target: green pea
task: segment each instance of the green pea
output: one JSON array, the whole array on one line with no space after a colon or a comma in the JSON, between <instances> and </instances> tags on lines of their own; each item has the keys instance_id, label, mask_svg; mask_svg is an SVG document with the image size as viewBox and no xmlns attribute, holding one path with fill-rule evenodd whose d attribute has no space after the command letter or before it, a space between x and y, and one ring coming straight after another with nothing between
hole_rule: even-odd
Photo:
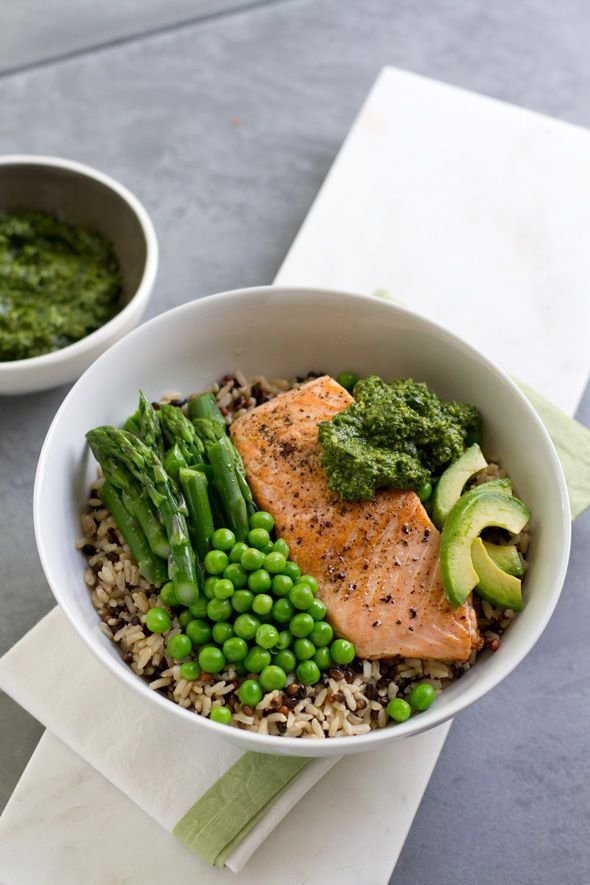
<instances>
[{"instance_id":1,"label":"green pea","mask_svg":"<svg viewBox=\"0 0 590 885\"><path fill-rule=\"evenodd\" d=\"M329 648L325 647L317 648L317 649L313 657L313 659L317 665L320 671L326 670L330 668L332 664L332 659Z\"/></svg>"},{"instance_id":2,"label":"green pea","mask_svg":"<svg viewBox=\"0 0 590 885\"><path fill-rule=\"evenodd\" d=\"M231 563L240 563L242 555L248 548L247 544L243 542L237 542L232 548L229 554L229 558Z\"/></svg>"},{"instance_id":3,"label":"green pea","mask_svg":"<svg viewBox=\"0 0 590 885\"><path fill-rule=\"evenodd\" d=\"M211 543L214 550L218 550L228 552L232 549L236 542L235 534L230 529L224 528L219 528L212 534Z\"/></svg>"},{"instance_id":4,"label":"green pea","mask_svg":"<svg viewBox=\"0 0 590 885\"><path fill-rule=\"evenodd\" d=\"M243 553L240 560L242 566L247 572L252 572L261 568L264 562L265 555L262 551L252 547L248 547Z\"/></svg>"},{"instance_id":5,"label":"green pea","mask_svg":"<svg viewBox=\"0 0 590 885\"><path fill-rule=\"evenodd\" d=\"M275 646L278 639L278 630L272 624L266 623L268 624L261 624L256 633L256 641L258 645L265 649L269 649Z\"/></svg>"},{"instance_id":6,"label":"green pea","mask_svg":"<svg viewBox=\"0 0 590 885\"><path fill-rule=\"evenodd\" d=\"M282 554L287 561L289 554L289 549L288 545L284 539L280 538L274 542L273 547L273 551Z\"/></svg>"},{"instance_id":7,"label":"green pea","mask_svg":"<svg viewBox=\"0 0 590 885\"><path fill-rule=\"evenodd\" d=\"M321 621L325 618L327 613L327 609L324 603L318 598L314 598L310 606L307 611L312 617L316 621Z\"/></svg>"},{"instance_id":8,"label":"green pea","mask_svg":"<svg viewBox=\"0 0 590 885\"><path fill-rule=\"evenodd\" d=\"M295 613L294 607L288 598L279 598L274 603L272 607L272 619L279 624L288 624Z\"/></svg>"},{"instance_id":9,"label":"green pea","mask_svg":"<svg viewBox=\"0 0 590 885\"><path fill-rule=\"evenodd\" d=\"M256 528L251 530L248 532L247 539L250 547L260 549L266 547L270 540L269 532L263 528Z\"/></svg>"},{"instance_id":10,"label":"green pea","mask_svg":"<svg viewBox=\"0 0 590 885\"><path fill-rule=\"evenodd\" d=\"M426 481L420 488L417 493L420 501L424 503L430 499L433 491L432 483Z\"/></svg>"},{"instance_id":11,"label":"green pea","mask_svg":"<svg viewBox=\"0 0 590 885\"><path fill-rule=\"evenodd\" d=\"M148 629L153 633L163 633L170 629L171 625L171 619L169 614L165 609L158 607L153 607L146 612L145 623Z\"/></svg>"},{"instance_id":12,"label":"green pea","mask_svg":"<svg viewBox=\"0 0 590 885\"><path fill-rule=\"evenodd\" d=\"M333 638L333 630L330 624L324 621L316 621L309 638L317 648L325 647L329 646Z\"/></svg>"},{"instance_id":13,"label":"green pea","mask_svg":"<svg viewBox=\"0 0 590 885\"><path fill-rule=\"evenodd\" d=\"M211 720L221 724L228 725L231 723L232 717L232 712L227 706L219 705L212 708L210 712L209 717Z\"/></svg>"},{"instance_id":14,"label":"green pea","mask_svg":"<svg viewBox=\"0 0 590 885\"><path fill-rule=\"evenodd\" d=\"M220 600L218 599L213 599L209 601L207 608L207 615L210 620L218 622L227 621L232 614L233 609L229 599Z\"/></svg>"},{"instance_id":15,"label":"green pea","mask_svg":"<svg viewBox=\"0 0 590 885\"><path fill-rule=\"evenodd\" d=\"M285 649L278 652L273 658L273 663L282 669L286 674L293 672L296 666L296 658L293 652L288 649Z\"/></svg>"},{"instance_id":16,"label":"green pea","mask_svg":"<svg viewBox=\"0 0 590 885\"><path fill-rule=\"evenodd\" d=\"M278 597L283 597L288 595L293 585L293 579L283 573L279 575L275 575L272 580L272 590L274 595Z\"/></svg>"},{"instance_id":17,"label":"green pea","mask_svg":"<svg viewBox=\"0 0 590 885\"><path fill-rule=\"evenodd\" d=\"M312 659L300 662L296 669L297 680L304 685L312 685L317 683L320 679L321 674L317 664Z\"/></svg>"},{"instance_id":18,"label":"green pea","mask_svg":"<svg viewBox=\"0 0 590 885\"><path fill-rule=\"evenodd\" d=\"M255 596L252 603L252 609L255 614L262 616L267 615L271 612L273 605L273 598L267 594L262 593Z\"/></svg>"},{"instance_id":19,"label":"green pea","mask_svg":"<svg viewBox=\"0 0 590 885\"><path fill-rule=\"evenodd\" d=\"M403 722L410 718L412 710L409 703L401 698L395 698L390 700L386 708L388 714L390 718L397 722Z\"/></svg>"},{"instance_id":20,"label":"green pea","mask_svg":"<svg viewBox=\"0 0 590 885\"><path fill-rule=\"evenodd\" d=\"M220 575L228 565L229 559L226 553L220 550L211 550L205 555L204 564L205 568L210 575Z\"/></svg>"},{"instance_id":21,"label":"green pea","mask_svg":"<svg viewBox=\"0 0 590 885\"><path fill-rule=\"evenodd\" d=\"M214 576L209 576L205 581L203 587L204 594L207 599L214 599L214 588L218 578Z\"/></svg>"},{"instance_id":22,"label":"green pea","mask_svg":"<svg viewBox=\"0 0 590 885\"><path fill-rule=\"evenodd\" d=\"M286 685L287 678L285 671L275 664L271 664L264 668L260 674L260 684L265 691L282 690Z\"/></svg>"},{"instance_id":23,"label":"green pea","mask_svg":"<svg viewBox=\"0 0 590 885\"><path fill-rule=\"evenodd\" d=\"M262 689L259 682L253 679L246 679L239 688L238 695L240 702L251 707L255 707L262 699Z\"/></svg>"},{"instance_id":24,"label":"green pea","mask_svg":"<svg viewBox=\"0 0 590 885\"><path fill-rule=\"evenodd\" d=\"M283 570L283 574L291 578L294 582L298 580L301 574L301 570L294 561L287 561Z\"/></svg>"},{"instance_id":25,"label":"green pea","mask_svg":"<svg viewBox=\"0 0 590 885\"><path fill-rule=\"evenodd\" d=\"M224 570L223 575L224 579L231 581L235 589L240 589L245 587L248 579L248 575L244 568L239 563L231 562Z\"/></svg>"},{"instance_id":26,"label":"green pea","mask_svg":"<svg viewBox=\"0 0 590 885\"><path fill-rule=\"evenodd\" d=\"M354 645L350 641L343 639L337 639L332 644L330 649L332 658L335 663L341 665L346 665L352 662L355 656L355 650Z\"/></svg>"},{"instance_id":27,"label":"green pea","mask_svg":"<svg viewBox=\"0 0 590 885\"><path fill-rule=\"evenodd\" d=\"M247 612L252 608L254 594L248 590L242 589L236 591L231 598L231 603L234 610L239 614Z\"/></svg>"},{"instance_id":28,"label":"green pea","mask_svg":"<svg viewBox=\"0 0 590 885\"><path fill-rule=\"evenodd\" d=\"M270 575L266 569L261 568L250 573L248 577L248 586L251 591L255 593L266 593L271 587L272 582Z\"/></svg>"},{"instance_id":29,"label":"green pea","mask_svg":"<svg viewBox=\"0 0 590 885\"><path fill-rule=\"evenodd\" d=\"M260 623L259 619L247 613L239 615L234 622L234 631L237 636L246 640L252 640L255 636Z\"/></svg>"},{"instance_id":30,"label":"green pea","mask_svg":"<svg viewBox=\"0 0 590 885\"><path fill-rule=\"evenodd\" d=\"M260 673L264 668L270 664L271 660L271 655L268 650L255 645L249 652L244 662L248 672L253 673Z\"/></svg>"},{"instance_id":31,"label":"green pea","mask_svg":"<svg viewBox=\"0 0 590 885\"><path fill-rule=\"evenodd\" d=\"M240 661L234 664L236 672L239 676L245 676L248 672L246 667L245 666L244 661Z\"/></svg>"},{"instance_id":32,"label":"green pea","mask_svg":"<svg viewBox=\"0 0 590 885\"><path fill-rule=\"evenodd\" d=\"M280 553L274 551L265 556L264 567L271 575L277 575L281 573L286 564L286 558Z\"/></svg>"},{"instance_id":33,"label":"green pea","mask_svg":"<svg viewBox=\"0 0 590 885\"><path fill-rule=\"evenodd\" d=\"M279 631L277 642L275 646L275 650L284 650L289 648L292 642L293 638L291 633L287 630Z\"/></svg>"},{"instance_id":34,"label":"green pea","mask_svg":"<svg viewBox=\"0 0 590 885\"><path fill-rule=\"evenodd\" d=\"M232 626L226 622L219 622L214 624L212 631L212 637L215 642L221 645L229 638L233 637L234 633Z\"/></svg>"},{"instance_id":35,"label":"green pea","mask_svg":"<svg viewBox=\"0 0 590 885\"><path fill-rule=\"evenodd\" d=\"M189 606L189 611L193 618L202 618L206 617L206 613L208 600L204 595L201 595L197 601Z\"/></svg>"},{"instance_id":36,"label":"green pea","mask_svg":"<svg viewBox=\"0 0 590 885\"><path fill-rule=\"evenodd\" d=\"M289 599L295 608L301 611L307 610L311 605L314 598L312 589L307 583L296 583L289 594Z\"/></svg>"},{"instance_id":37,"label":"green pea","mask_svg":"<svg viewBox=\"0 0 590 885\"><path fill-rule=\"evenodd\" d=\"M214 593L215 599L221 600L225 600L232 596L235 588L232 582L227 579L217 579L214 589Z\"/></svg>"},{"instance_id":38,"label":"green pea","mask_svg":"<svg viewBox=\"0 0 590 885\"><path fill-rule=\"evenodd\" d=\"M200 668L197 662L191 660L180 665L180 674L182 678L188 681L193 681L199 678L201 674Z\"/></svg>"},{"instance_id":39,"label":"green pea","mask_svg":"<svg viewBox=\"0 0 590 885\"><path fill-rule=\"evenodd\" d=\"M298 583L307 584L311 589L314 596L318 593L319 586L317 580L313 576L309 575L303 575L298 579Z\"/></svg>"},{"instance_id":40,"label":"green pea","mask_svg":"<svg viewBox=\"0 0 590 885\"><path fill-rule=\"evenodd\" d=\"M167 644L167 651L171 658L175 660L181 660L189 655L192 649L191 641L187 635L180 633L170 638Z\"/></svg>"},{"instance_id":41,"label":"green pea","mask_svg":"<svg viewBox=\"0 0 590 885\"><path fill-rule=\"evenodd\" d=\"M222 671L226 665L226 661L222 651L218 648L214 646L208 646L201 649L198 658L198 662L202 671L214 674Z\"/></svg>"},{"instance_id":42,"label":"green pea","mask_svg":"<svg viewBox=\"0 0 590 885\"><path fill-rule=\"evenodd\" d=\"M181 612L178 616L178 620L181 627L184 630L193 617L189 609L185 609L185 610Z\"/></svg>"},{"instance_id":43,"label":"green pea","mask_svg":"<svg viewBox=\"0 0 590 885\"><path fill-rule=\"evenodd\" d=\"M250 529L263 529L270 533L274 527L274 520L271 514L265 511L257 511L250 517L249 522Z\"/></svg>"},{"instance_id":44,"label":"green pea","mask_svg":"<svg viewBox=\"0 0 590 885\"><path fill-rule=\"evenodd\" d=\"M248 653L248 646L245 640L237 636L233 636L223 642L223 652L226 660L232 663L236 663L244 660Z\"/></svg>"},{"instance_id":45,"label":"green pea","mask_svg":"<svg viewBox=\"0 0 590 885\"><path fill-rule=\"evenodd\" d=\"M212 631L209 621L202 619L195 619L190 621L186 628L186 634L189 638L193 646L201 646L209 642L212 636Z\"/></svg>"},{"instance_id":46,"label":"green pea","mask_svg":"<svg viewBox=\"0 0 590 885\"><path fill-rule=\"evenodd\" d=\"M314 644L308 639L304 638L300 638L295 640L293 648L296 658L301 661L312 659L316 651Z\"/></svg>"},{"instance_id":47,"label":"green pea","mask_svg":"<svg viewBox=\"0 0 590 885\"><path fill-rule=\"evenodd\" d=\"M176 607L180 604L179 602L172 582L168 582L162 586L159 592L160 600L166 605L170 607Z\"/></svg>"},{"instance_id":48,"label":"green pea","mask_svg":"<svg viewBox=\"0 0 590 885\"><path fill-rule=\"evenodd\" d=\"M343 387L350 393L352 393L354 387L359 380L359 376L352 372L344 371L339 373L336 379L339 384Z\"/></svg>"},{"instance_id":49,"label":"green pea","mask_svg":"<svg viewBox=\"0 0 590 885\"><path fill-rule=\"evenodd\" d=\"M265 546L261 548L262 552L267 556L271 553L273 552L273 547L274 545L272 540L269 540L269 541Z\"/></svg>"},{"instance_id":50,"label":"green pea","mask_svg":"<svg viewBox=\"0 0 590 885\"><path fill-rule=\"evenodd\" d=\"M424 711L428 709L436 698L436 691L432 685L428 683L420 683L411 689L408 700L411 707L415 710L420 711Z\"/></svg>"},{"instance_id":51,"label":"green pea","mask_svg":"<svg viewBox=\"0 0 590 885\"><path fill-rule=\"evenodd\" d=\"M307 636L312 632L314 624L313 618L308 613L297 613L291 620L289 624L289 629L294 636L298 638L303 638Z\"/></svg>"}]
</instances>

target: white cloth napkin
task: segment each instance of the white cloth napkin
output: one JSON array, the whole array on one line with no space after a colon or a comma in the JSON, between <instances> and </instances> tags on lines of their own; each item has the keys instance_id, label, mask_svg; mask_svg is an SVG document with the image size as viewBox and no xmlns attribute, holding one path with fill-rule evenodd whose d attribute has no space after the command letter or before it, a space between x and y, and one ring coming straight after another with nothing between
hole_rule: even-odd
<instances>
[{"instance_id":1,"label":"white cloth napkin","mask_svg":"<svg viewBox=\"0 0 590 885\"><path fill-rule=\"evenodd\" d=\"M0 686L69 747L85 759L167 830L171 831L196 801L226 773L244 754L230 743L196 733L184 723L172 723L161 711L149 707L99 662L79 638L60 610L55 608L0 661ZM288 785L226 859L225 865L234 872L239 871L262 842L291 808L339 759L312 759Z\"/></svg>"}]
</instances>

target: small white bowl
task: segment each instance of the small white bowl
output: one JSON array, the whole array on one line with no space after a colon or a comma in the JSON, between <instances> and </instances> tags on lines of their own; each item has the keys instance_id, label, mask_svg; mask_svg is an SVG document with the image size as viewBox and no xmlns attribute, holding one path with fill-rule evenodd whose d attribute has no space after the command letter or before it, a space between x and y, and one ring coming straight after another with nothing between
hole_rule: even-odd
<instances>
[{"instance_id":1,"label":"small white bowl","mask_svg":"<svg viewBox=\"0 0 590 885\"><path fill-rule=\"evenodd\" d=\"M39 459L34 496L35 533L42 564L57 601L88 647L149 706L167 711L171 728L183 718L196 735L204 729L249 750L289 755L327 756L364 751L430 729L460 712L500 683L529 652L541 634L558 600L567 567L570 542L570 518L567 492L559 460L547 432L525 397L504 373L465 342L413 312L374 297L322 291L267 287L230 292L189 303L154 318L119 342L91 366L66 397L49 430ZM533 540L525 589L525 608L504 635L496 654L484 653L472 669L442 692L430 709L405 722L360 736L320 740L277 737L236 730L191 713L152 691L122 660L116 647L103 635L84 580L85 559L73 546L80 533L80 516L97 469L83 438L87 430L103 423L120 424L135 408L139 387L153 399L173 389L187 394L200 390L238 367L247 375L263 374L269 377L291 377L313 370L336 374L343 370L392 378L404 376L426 381L443 397L475 403L483 416L485 449L499 454L519 493L532 509Z\"/></svg>"},{"instance_id":2,"label":"small white bowl","mask_svg":"<svg viewBox=\"0 0 590 885\"><path fill-rule=\"evenodd\" d=\"M113 244L119 262L123 280L122 308L116 315L97 330L76 342L57 351L27 359L0 362L0 394L18 394L47 389L74 380L102 353L116 341L136 326L144 311L152 291L158 266L158 247L154 228L144 207L132 193L113 179L90 167L70 160L36 155L8 155L0 158L0 211L35 210L50 213L61 221L100 232Z\"/></svg>"}]
</instances>

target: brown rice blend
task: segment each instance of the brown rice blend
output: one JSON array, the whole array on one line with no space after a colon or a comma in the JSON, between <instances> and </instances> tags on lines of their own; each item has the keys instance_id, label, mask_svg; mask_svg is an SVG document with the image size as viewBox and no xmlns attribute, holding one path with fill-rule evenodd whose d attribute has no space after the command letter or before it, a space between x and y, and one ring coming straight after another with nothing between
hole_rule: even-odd
<instances>
[{"instance_id":1,"label":"brown rice blend","mask_svg":"<svg viewBox=\"0 0 590 885\"><path fill-rule=\"evenodd\" d=\"M214 706L227 705L232 711L232 726L269 735L320 739L361 734L385 727L390 721L385 707L393 697L407 697L415 683L427 681L439 692L473 666L479 653L497 650L503 633L514 617L514 611L495 607L474 595L479 628L485 640L483 652L473 652L469 661L459 664L399 657L374 661L356 659L347 667L335 666L322 673L320 682L313 686L299 685L292 674L285 689L268 692L254 709L239 702L237 690L242 679L231 664L217 675L203 673L197 681L187 681L180 676L180 666L166 654L166 645L171 636L182 631L177 615L160 601L158 589L140 576L137 565L101 498L100 490L105 478L99 475L91 487L87 511L81 516L82 534L76 545L88 560L84 579L101 622L101 629L118 647L126 664L154 690L186 709L207 717ZM211 388L228 423L261 403L318 375L314 372L305 377L268 380L260 374L249 380L237 370ZM153 606L167 607L172 619L171 629L163 634L153 634L145 627L145 614ZM474 477L473 484L505 476L497 457L488 455L489 467ZM180 392L169 392L161 400L185 409L194 394L185 399ZM526 529L514 541L525 564L530 537Z\"/></svg>"}]
</instances>

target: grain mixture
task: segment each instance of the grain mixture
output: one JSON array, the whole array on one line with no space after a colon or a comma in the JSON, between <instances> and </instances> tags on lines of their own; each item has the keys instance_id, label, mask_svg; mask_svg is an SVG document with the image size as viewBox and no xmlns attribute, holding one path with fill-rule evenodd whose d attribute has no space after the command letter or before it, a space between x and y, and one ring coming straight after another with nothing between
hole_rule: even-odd
<instances>
[{"instance_id":1,"label":"grain mixture","mask_svg":"<svg viewBox=\"0 0 590 885\"><path fill-rule=\"evenodd\" d=\"M170 609L172 628L164 634L152 634L145 625L146 612L153 606L166 607L159 597L158 589L140 576L137 566L101 498L103 478L100 474L91 487L87 510L81 517L82 536L76 544L88 560L84 578L101 621L101 628L106 636L118 645L124 661L156 691L188 710L208 717L213 706L226 705L232 710L232 726L271 735L322 739L328 737L362 734L388 725L387 702L394 697L407 697L415 683L427 681L439 692L473 665L478 653L473 652L468 662L458 664L403 658L376 661L356 660L347 667L334 667L322 673L319 684L305 687L293 681L282 691L268 691L254 709L239 702L237 691L241 679L232 665L216 676L204 673L198 680L189 681L181 677L180 666L167 655L166 643L181 628L174 610ZM213 386L219 406L228 423L279 393L302 384L318 374L312 373L304 378L267 380L262 376L255 376L249 382L239 370ZM502 635L514 616L514 611L497 608L475 596L474 601L479 627L485 640L484 650L495 651L499 647ZM488 456L489 467L474 477L473 484L506 475L495 456ZM188 399L178 392L171 392L160 400L185 409ZM524 562L528 550L529 534L525 529L515 541Z\"/></svg>"}]
</instances>

